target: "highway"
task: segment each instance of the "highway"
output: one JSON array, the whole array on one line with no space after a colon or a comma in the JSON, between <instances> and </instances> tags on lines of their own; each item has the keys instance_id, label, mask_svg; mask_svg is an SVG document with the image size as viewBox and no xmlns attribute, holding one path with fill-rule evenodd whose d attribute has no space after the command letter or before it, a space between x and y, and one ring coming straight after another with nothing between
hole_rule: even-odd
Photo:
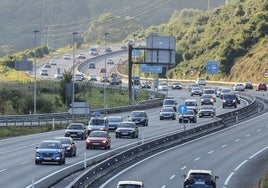
<instances>
[{"instance_id":1,"label":"highway","mask_svg":"<svg viewBox=\"0 0 268 188\"><path fill-rule=\"evenodd\" d=\"M121 180L139 180L143 181L146 187L163 188L183 187L183 179L181 176L187 173L189 169L209 169L214 171L214 173L220 177L217 182L217 187L228 188L241 187L245 188L256 187L258 184L261 176L267 165L268 146L267 141L268 127L267 123L268 118L267 114L264 114L261 119L260 117L241 123L236 126L204 137L184 144L180 146L164 151L142 161L119 174L112 180L103 186L103 188L116 187L117 182Z\"/></svg>"},{"instance_id":2,"label":"highway","mask_svg":"<svg viewBox=\"0 0 268 188\"><path fill-rule=\"evenodd\" d=\"M111 150L86 150L85 145L85 141L75 140L78 148L76 157L66 159L66 164L62 166L52 164L34 165L34 157L35 147L43 140L52 139L56 136L64 136L64 130L56 131L33 135L0 140L1 149L0 156L1 163L0 170L0 183L1 187L14 188L26 187L39 180L57 171L82 161L85 153L87 158L108 152L110 152L115 148L144 139L150 138L162 134L176 131L183 130L183 125L178 123L178 121L167 120L159 121L159 114L160 108L146 110L149 117L149 126L140 128L140 135L138 139L116 139L113 132L111 132L112 142ZM160 163L154 167L153 162L148 163L144 171L135 175L122 174L119 178L131 178L147 177L145 183L152 187L156 187L150 185L159 185L157 187L172 185L176 187L182 182L182 179L178 180L178 176L185 174L187 169L195 167L194 163L198 164L202 167L212 168L220 177L219 183L223 186L228 176L233 172L235 167L239 164L239 160L243 160L258 151L252 150L248 153L238 156L231 160L229 165L228 163L224 169L223 161L224 157L229 156L228 161L229 161L231 151L240 151L239 147L235 148L235 143L233 149L226 147L226 143L230 144L231 141L227 142L227 135L221 136L214 138L219 133L209 137L211 140L199 145L201 141L193 142L181 147L171 150L176 160L167 152L158 156L166 155L167 159L158 159L165 161ZM199 97L191 97L187 90L168 91L170 96L174 96L180 105L186 98L195 98L199 100ZM163 173L157 173L165 170L165 176L174 173L176 180L175 184L171 184L167 179L161 179L158 176L164 177ZM221 109L221 100L217 100L215 107L218 114L233 110L233 108ZM206 121L214 121L210 118L198 118L198 123L194 124L187 124L185 128L196 126L200 123ZM67 68L72 65L72 60L66 65L63 60L59 60L57 66L62 66ZM243 133L241 130L236 133L237 138L241 139L249 134ZM199 164L204 159L209 162L210 166L203 166ZM56 66L49 71L49 78L52 79ZM151 184L153 180L148 175L159 174L154 176L158 181ZM119 114L126 120L129 112L125 112ZM113 187L117 179L111 182L107 187ZM244 100L238 107L239 108L248 104ZM163 168L169 166L169 161L174 161L172 163L173 168ZM221 155L214 157L220 148L222 151ZM88 69L82 69L82 73L89 74ZM95 61L97 65L99 61L103 61L103 57ZM213 155L208 154L209 151L213 151ZM148 173L151 168L154 172ZM262 128L259 133L264 132ZM144 172L148 172L146 176L145 177ZM220 143L222 139L225 143ZM232 181L228 181L228 186ZM104 65L99 64L101 68ZM257 148L262 146L258 144ZM177 168L182 169L179 172ZM203 140L209 139L205 137ZM228 136L233 134L228 133ZM221 167L224 170L220 171ZM251 132L251 135L255 134ZM248 148L246 145L244 148ZM224 149L230 149L230 151ZM207 152L206 156L204 152Z\"/></svg>"},{"instance_id":3,"label":"highway","mask_svg":"<svg viewBox=\"0 0 268 188\"><path fill-rule=\"evenodd\" d=\"M267 161L268 151L267 137L268 133L268 117L266 113L259 116L238 124L234 126L186 143L161 152L145 159L114 176L102 185L101 188L116 187L118 181L125 180L136 180L143 181L146 187L163 188L168 188L183 187L183 180L182 175L187 174L188 170L193 169L208 169L214 171L215 175L220 177L217 181L217 187L224 188L250 188L258 186L260 178L267 169L268 159ZM264 96L261 93L257 94L268 98L267 92Z\"/></svg>"},{"instance_id":4,"label":"highway","mask_svg":"<svg viewBox=\"0 0 268 188\"><path fill-rule=\"evenodd\" d=\"M64 130L63 130L46 133L19 137L2 140L0 140L1 149L0 156L1 163L0 172L0 182L1 186L9 188L26 187L32 184L31 182L37 181L58 170L76 163L82 161L85 153L87 158L106 152L111 152L108 150L86 150L85 145L85 141L79 140L75 140L78 148L76 157L66 159L66 164L62 166L52 164L46 165L34 165L34 156L35 148L41 140L52 139L56 136L64 136ZM159 121L159 115L160 107L155 109L150 109L146 110L149 117L149 127L141 127L140 135L138 139L116 139L114 133L111 133L112 141L111 150L120 146L140 140L156 136L161 134L168 133L183 129L183 125L178 123L178 121L167 120ZM179 105L188 97L199 99L199 97L191 97L187 90L176 90L174 91L170 91L170 95L176 96ZM217 100L217 104L214 106L218 109L216 113L221 113L233 110L233 108L227 109L222 109L220 100ZM197 126L201 122L213 120L210 118L199 118L197 124L188 124L186 128ZM119 114L126 120L129 112ZM247 104L243 101L239 108Z\"/></svg>"}]
</instances>

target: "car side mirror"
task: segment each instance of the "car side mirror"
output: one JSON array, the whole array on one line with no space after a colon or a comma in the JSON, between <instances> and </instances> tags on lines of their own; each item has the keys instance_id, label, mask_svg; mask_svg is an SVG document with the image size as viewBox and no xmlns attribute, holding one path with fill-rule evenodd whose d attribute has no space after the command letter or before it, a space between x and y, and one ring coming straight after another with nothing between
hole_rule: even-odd
<instances>
[{"instance_id":1,"label":"car side mirror","mask_svg":"<svg viewBox=\"0 0 268 188\"><path fill-rule=\"evenodd\" d=\"M180 177L185 178L186 178L186 175L183 175Z\"/></svg>"},{"instance_id":2,"label":"car side mirror","mask_svg":"<svg viewBox=\"0 0 268 188\"><path fill-rule=\"evenodd\" d=\"M34 147L37 149L38 149L38 146Z\"/></svg>"},{"instance_id":3,"label":"car side mirror","mask_svg":"<svg viewBox=\"0 0 268 188\"><path fill-rule=\"evenodd\" d=\"M217 176L215 176L215 179L219 179L219 177Z\"/></svg>"}]
</instances>

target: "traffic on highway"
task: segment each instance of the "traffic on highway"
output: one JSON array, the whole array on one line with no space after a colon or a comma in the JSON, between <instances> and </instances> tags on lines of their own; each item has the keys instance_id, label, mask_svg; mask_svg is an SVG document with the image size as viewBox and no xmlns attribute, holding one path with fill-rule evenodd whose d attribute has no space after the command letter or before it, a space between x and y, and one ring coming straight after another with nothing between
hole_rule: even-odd
<instances>
[{"instance_id":1,"label":"traffic on highway","mask_svg":"<svg viewBox=\"0 0 268 188\"><path fill-rule=\"evenodd\" d=\"M0 184L4 187L38 187L38 183L44 181L48 177L56 176L57 172L72 168L76 164L105 156L110 156L118 148L130 148L135 144L169 133L188 130L207 122L215 121L218 115L248 106L248 101L243 99L242 92L246 92L252 95L256 95L255 91L249 90L243 91L234 91L232 87L228 93L217 93L219 88L205 83L199 84L198 79L194 86L182 84L182 88L176 89L171 83L159 91L165 94L168 102L157 108L103 115L97 113L85 124L78 123L67 125L65 130L54 131L40 134L0 140L2 151L0 155L1 164L0 171ZM266 151L265 134L268 130L265 122L267 118L265 114L234 126L198 139L194 141L190 141L171 149L165 150L147 158L123 170L112 178L102 183L101 187L105 188L116 187L118 183L127 180L142 182L144 187L189 187L190 183L215 187L242 187L250 180L239 181L239 176L246 174L249 168L257 168L255 158L264 156L262 151ZM85 75L85 79L89 79L91 74L97 75L97 80L102 78L105 72L100 72L104 66L104 58L111 59L116 62L126 58L126 50L119 54L107 54L107 57L95 56L91 58L79 59L76 66L80 68L75 70ZM48 75L39 75L43 77L53 79L65 69L69 69L72 65L72 57L65 56L57 60L48 69ZM191 169L207 174L212 181L207 182L208 178L201 178L195 181L197 174L192 179L189 173ZM202 97L204 89L215 89L207 103ZM54 138L68 137L72 139L70 145L64 146L63 142ZM113 73L115 64L109 64L106 70L108 74ZM118 117L119 121L116 125L108 121L114 117ZM198 86L201 93L192 95ZM89 68L89 64L94 61L95 69ZM45 68L41 66L37 69L41 71ZM73 150L75 145L75 153L69 151ZM211 175L212 171L217 176ZM227 95L232 98L225 98ZM255 176L251 178L256 180Z\"/></svg>"}]
</instances>

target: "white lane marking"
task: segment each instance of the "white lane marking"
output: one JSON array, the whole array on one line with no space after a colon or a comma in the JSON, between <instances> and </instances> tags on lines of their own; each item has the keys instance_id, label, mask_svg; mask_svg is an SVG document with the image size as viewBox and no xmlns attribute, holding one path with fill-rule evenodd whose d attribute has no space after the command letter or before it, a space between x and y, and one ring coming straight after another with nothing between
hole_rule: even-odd
<instances>
[{"instance_id":1,"label":"white lane marking","mask_svg":"<svg viewBox=\"0 0 268 188\"><path fill-rule=\"evenodd\" d=\"M258 129L257 132L261 132L262 129Z\"/></svg>"},{"instance_id":2,"label":"white lane marking","mask_svg":"<svg viewBox=\"0 0 268 188\"><path fill-rule=\"evenodd\" d=\"M227 144L223 145L221 147L223 148L227 146Z\"/></svg>"},{"instance_id":3,"label":"white lane marking","mask_svg":"<svg viewBox=\"0 0 268 188\"><path fill-rule=\"evenodd\" d=\"M180 169L183 170L188 167L186 166L185 166Z\"/></svg>"},{"instance_id":4,"label":"white lane marking","mask_svg":"<svg viewBox=\"0 0 268 188\"><path fill-rule=\"evenodd\" d=\"M212 150L207 153L210 154L211 154L215 151Z\"/></svg>"},{"instance_id":5,"label":"white lane marking","mask_svg":"<svg viewBox=\"0 0 268 188\"><path fill-rule=\"evenodd\" d=\"M198 158L194 159L194 161L198 161L200 158L201 157L196 157Z\"/></svg>"},{"instance_id":6,"label":"white lane marking","mask_svg":"<svg viewBox=\"0 0 268 188\"><path fill-rule=\"evenodd\" d=\"M8 169L2 169L1 171L0 169L0 173L6 171Z\"/></svg>"},{"instance_id":7,"label":"white lane marking","mask_svg":"<svg viewBox=\"0 0 268 188\"><path fill-rule=\"evenodd\" d=\"M244 161L237 166L234 170L235 171L236 171L248 161L249 160L246 160Z\"/></svg>"},{"instance_id":8,"label":"white lane marking","mask_svg":"<svg viewBox=\"0 0 268 188\"><path fill-rule=\"evenodd\" d=\"M29 163L31 161L25 161L21 163L22 165L25 164Z\"/></svg>"},{"instance_id":9,"label":"white lane marking","mask_svg":"<svg viewBox=\"0 0 268 188\"><path fill-rule=\"evenodd\" d=\"M251 134L247 134L246 136L245 134L245 137L249 137L250 135Z\"/></svg>"},{"instance_id":10,"label":"white lane marking","mask_svg":"<svg viewBox=\"0 0 268 188\"><path fill-rule=\"evenodd\" d=\"M160 188L165 188L167 186L165 185L164 185Z\"/></svg>"},{"instance_id":11,"label":"white lane marking","mask_svg":"<svg viewBox=\"0 0 268 188\"><path fill-rule=\"evenodd\" d=\"M241 141L240 140L240 139L236 139L235 142Z\"/></svg>"},{"instance_id":12,"label":"white lane marking","mask_svg":"<svg viewBox=\"0 0 268 188\"><path fill-rule=\"evenodd\" d=\"M172 175L169 179L171 180L172 179L176 176L174 175Z\"/></svg>"},{"instance_id":13,"label":"white lane marking","mask_svg":"<svg viewBox=\"0 0 268 188\"><path fill-rule=\"evenodd\" d=\"M230 173L230 174L227 178L224 183L224 186L228 185L228 183L231 178L234 174L234 172Z\"/></svg>"},{"instance_id":14,"label":"white lane marking","mask_svg":"<svg viewBox=\"0 0 268 188\"><path fill-rule=\"evenodd\" d=\"M253 158L260 153L265 150L268 149L268 146L264 148L255 153L248 158L251 159Z\"/></svg>"}]
</instances>

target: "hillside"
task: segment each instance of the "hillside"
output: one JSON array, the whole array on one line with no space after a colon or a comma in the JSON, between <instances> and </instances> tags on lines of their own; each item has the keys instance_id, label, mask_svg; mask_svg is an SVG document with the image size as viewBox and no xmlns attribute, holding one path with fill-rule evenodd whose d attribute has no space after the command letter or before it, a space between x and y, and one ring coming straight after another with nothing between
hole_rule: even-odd
<instances>
[{"instance_id":1,"label":"hillside","mask_svg":"<svg viewBox=\"0 0 268 188\"><path fill-rule=\"evenodd\" d=\"M71 32L77 31L82 36L91 30L102 36L101 29L100 31L90 27L95 20L102 17L103 14L110 14L121 19L114 20L110 19L100 23L108 31L110 26L120 29L125 28L127 32L117 40L121 40L125 38L130 34L135 32L135 30L128 30L129 23L123 24L122 20L130 19L141 28L145 29L153 25L157 25L168 22L168 21L175 10L180 10L184 8L190 8L203 10L207 10L208 4L208 0L198 0L198 4L195 0L146 0L100 0L96 1L92 0L66 0L62 1L46 0L39 1L33 0L0 0L0 47L5 47L5 51L15 52L28 49L34 47L34 30L41 30L37 37L37 44L50 46L53 49L64 46L72 42ZM209 0L211 8L224 4L226 0ZM1 57L1 49L0 54Z\"/></svg>"},{"instance_id":2,"label":"hillside","mask_svg":"<svg viewBox=\"0 0 268 188\"><path fill-rule=\"evenodd\" d=\"M247 0L234 0L226 6L219 7L214 9L209 12L201 12L194 10L185 10L180 12L174 13L168 24L164 24L158 27L158 33L162 35L169 35L177 37L177 53L178 65L174 68L168 72L168 78L181 78L194 79L198 77L205 77L209 80L220 80L247 81L258 82L263 81L263 73L267 68L267 64L268 54L267 50L268 20L268 0L257 0L253 1ZM215 61L219 62L220 72L216 75L206 75L206 63L209 61ZM190 70L194 70L196 73L195 77L192 77L187 74Z\"/></svg>"}]
</instances>

